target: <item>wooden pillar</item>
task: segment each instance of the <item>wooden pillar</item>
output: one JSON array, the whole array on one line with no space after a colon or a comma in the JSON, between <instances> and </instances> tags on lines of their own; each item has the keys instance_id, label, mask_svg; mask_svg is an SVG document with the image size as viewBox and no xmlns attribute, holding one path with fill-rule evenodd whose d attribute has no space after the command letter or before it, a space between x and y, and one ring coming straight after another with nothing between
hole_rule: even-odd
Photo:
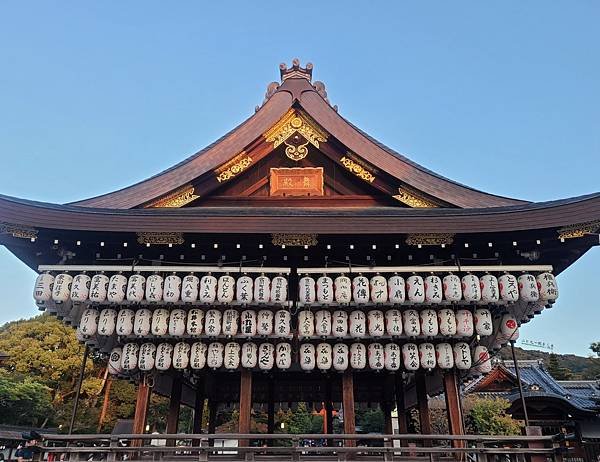
<instances>
[{"instance_id":1,"label":"wooden pillar","mask_svg":"<svg viewBox=\"0 0 600 462\"><path fill-rule=\"evenodd\" d=\"M173 375L172 380L170 398L166 426L166 434L175 434L178 430L178 424L180 412L180 408L182 389L182 383L181 378ZM175 440L168 440L166 445L171 446L175 445Z\"/></svg>"},{"instance_id":2,"label":"wooden pillar","mask_svg":"<svg viewBox=\"0 0 600 462\"><path fill-rule=\"evenodd\" d=\"M215 434L216 430L216 417L218 406L218 402L214 398L210 398L208 404L209 408L208 431L209 434ZM214 440L210 438L209 442L209 446L214 446Z\"/></svg>"},{"instance_id":3,"label":"wooden pillar","mask_svg":"<svg viewBox=\"0 0 600 462\"><path fill-rule=\"evenodd\" d=\"M242 370L240 377L240 390L239 413L239 433L244 434L250 434L252 401L252 372L248 370ZM240 446L248 446L249 440L240 440Z\"/></svg>"},{"instance_id":4,"label":"wooden pillar","mask_svg":"<svg viewBox=\"0 0 600 462\"><path fill-rule=\"evenodd\" d=\"M401 373L396 373L395 388L395 394L397 411L398 431L399 434L408 434L407 413L405 408L404 393L404 385L402 379Z\"/></svg>"},{"instance_id":5,"label":"wooden pillar","mask_svg":"<svg viewBox=\"0 0 600 462\"><path fill-rule=\"evenodd\" d=\"M143 380L138 386L133 426L132 433L137 434L143 434L145 430L147 416L151 390L150 386ZM132 445L135 446L141 446L143 440L133 440Z\"/></svg>"},{"instance_id":6,"label":"wooden pillar","mask_svg":"<svg viewBox=\"0 0 600 462\"><path fill-rule=\"evenodd\" d=\"M420 426L421 434L428 435L432 433L428 399L426 384L426 378L424 373L417 372L415 378L416 379L415 383L416 389L417 403L419 414Z\"/></svg>"},{"instance_id":7,"label":"wooden pillar","mask_svg":"<svg viewBox=\"0 0 600 462\"><path fill-rule=\"evenodd\" d=\"M271 434L275 433L275 414L274 391L274 381L273 377L269 377L268 386L268 391L267 418L268 416L267 425L267 433ZM274 440L268 440L269 446Z\"/></svg>"},{"instance_id":8,"label":"wooden pillar","mask_svg":"<svg viewBox=\"0 0 600 462\"><path fill-rule=\"evenodd\" d=\"M332 384L331 377L327 377L325 387L325 401L324 405L325 409L324 416L324 426L325 434L333 434L333 413L332 390ZM331 440L327 440L328 444L332 441Z\"/></svg>"},{"instance_id":9,"label":"wooden pillar","mask_svg":"<svg viewBox=\"0 0 600 462\"><path fill-rule=\"evenodd\" d=\"M456 371L453 370L448 372L444 376L444 388L448 422L448 426L449 434L454 435L464 435L464 430L461 405L460 400L458 382ZM463 442L459 441L453 441L453 447L463 447Z\"/></svg>"},{"instance_id":10,"label":"wooden pillar","mask_svg":"<svg viewBox=\"0 0 600 462\"><path fill-rule=\"evenodd\" d=\"M195 434L200 434L202 431L202 423L204 407L204 402L205 398L204 393L204 382L199 380L196 387L196 392L194 406L193 428L192 432ZM193 446L199 446L200 442L199 440L193 440Z\"/></svg>"},{"instance_id":11,"label":"wooden pillar","mask_svg":"<svg viewBox=\"0 0 600 462\"><path fill-rule=\"evenodd\" d=\"M384 401L380 403L382 412L384 416L384 427L383 431L385 435L393 435L392 419L391 410L392 412L392 407L388 401Z\"/></svg>"},{"instance_id":12,"label":"wooden pillar","mask_svg":"<svg viewBox=\"0 0 600 462\"><path fill-rule=\"evenodd\" d=\"M100 433L105 420L108 409L110 398L110 391L112 383L112 379L109 374L105 379L103 404L99 418L97 429L96 433ZM106 370L108 373L108 368Z\"/></svg>"},{"instance_id":13,"label":"wooden pillar","mask_svg":"<svg viewBox=\"0 0 600 462\"><path fill-rule=\"evenodd\" d=\"M342 380L342 399L344 422L344 433L349 434L355 434L355 418L353 372L348 370L344 372ZM355 446L356 442L355 440L346 440L345 442L346 446Z\"/></svg>"}]
</instances>

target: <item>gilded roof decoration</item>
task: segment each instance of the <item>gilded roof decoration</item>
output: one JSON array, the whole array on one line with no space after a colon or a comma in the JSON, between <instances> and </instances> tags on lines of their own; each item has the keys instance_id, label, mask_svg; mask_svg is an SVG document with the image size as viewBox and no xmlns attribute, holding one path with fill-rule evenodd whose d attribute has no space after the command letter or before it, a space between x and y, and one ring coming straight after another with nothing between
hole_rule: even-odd
<instances>
[{"instance_id":1,"label":"gilded roof decoration","mask_svg":"<svg viewBox=\"0 0 600 462\"><path fill-rule=\"evenodd\" d=\"M340 157L340 162L345 168L356 176L367 182L372 183L376 178L374 174L366 168L361 165L356 161L346 156Z\"/></svg>"},{"instance_id":2,"label":"gilded roof decoration","mask_svg":"<svg viewBox=\"0 0 600 462\"><path fill-rule=\"evenodd\" d=\"M178 245L183 244L185 241L182 233L178 232L138 232L137 235L137 242L140 244L163 245L169 245L167 244Z\"/></svg>"},{"instance_id":3,"label":"gilded roof decoration","mask_svg":"<svg viewBox=\"0 0 600 462\"><path fill-rule=\"evenodd\" d=\"M273 144L274 149L283 143L287 146L285 152L290 159L296 161L303 159L308 153L308 143L319 149L319 142L326 142L328 135L313 119L302 111L291 109L269 130L264 135L266 141ZM298 134L302 136L304 140L299 137L290 140L293 136Z\"/></svg>"},{"instance_id":4,"label":"gilded roof decoration","mask_svg":"<svg viewBox=\"0 0 600 462\"><path fill-rule=\"evenodd\" d=\"M397 195L393 195L392 197L397 200L413 208L433 208L438 207L438 205L428 200L418 196L406 190L399 188Z\"/></svg>"},{"instance_id":5,"label":"gilded roof decoration","mask_svg":"<svg viewBox=\"0 0 600 462\"><path fill-rule=\"evenodd\" d=\"M253 159L244 152L242 152L234 158L215 171L217 181L221 183L229 180L245 170L253 163Z\"/></svg>"},{"instance_id":6,"label":"gilded roof decoration","mask_svg":"<svg viewBox=\"0 0 600 462\"><path fill-rule=\"evenodd\" d=\"M188 185L156 200L145 206L145 208L180 208L200 197L199 195L194 194L195 190L194 186Z\"/></svg>"},{"instance_id":7,"label":"gilded roof decoration","mask_svg":"<svg viewBox=\"0 0 600 462\"><path fill-rule=\"evenodd\" d=\"M16 238L29 239L35 239L39 233L35 228L3 222L0 222L0 233L9 234Z\"/></svg>"},{"instance_id":8,"label":"gilded roof decoration","mask_svg":"<svg viewBox=\"0 0 600 462\"><path fill-rule=\"evenodd\" d=\"M406 239L405 243L412 246L425 245L451 245L454 241L454 234L448 233L423 233L419 234L409 234Z\"/></svg>"},{"instance_id":9,"label":"gilded roof decoration","mask_svg":"<svg viewBox=\"0 0 600 462\"><path fill-rule=\"evenodd\" d=\"M598 232L600 229L600 221L597 220L578 224L571 225L561 228L557 231L559 235L558 238L561 239L565 239L578 238L583 237L588 234L592 234Z\"/></svg>"},{"instance_id":10,"label":"gilded roof decoration","mask_svg":"<svg viewBox=\"0 0 600 462\"><path fill-rule=\"evenodd\" d=\"M276 246L283 246L281 245L290 246L316 246L318 243L318 234L295 234L275 233L270 236L272 236L272 244Z\"/></svg>"}]
</instances>

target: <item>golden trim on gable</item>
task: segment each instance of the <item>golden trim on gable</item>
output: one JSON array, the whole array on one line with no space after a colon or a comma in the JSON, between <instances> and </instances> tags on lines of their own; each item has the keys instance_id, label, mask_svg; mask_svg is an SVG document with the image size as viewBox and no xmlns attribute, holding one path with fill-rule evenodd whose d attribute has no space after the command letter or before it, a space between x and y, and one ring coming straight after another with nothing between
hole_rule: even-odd
<instances>
[{"instance_id":1,"label":"golden trim on gable","mask_svg":"<svg viewBox=\"0 0 600 462\"><path fill-rule=\"evenodd\" d=\"M395 199L413 208L433 208L438 207L438 205L428 200L418 196L406 190L399 188L399 194L391 196Z\"/></svg>"},{"instance_id":2,"label":"golden trim on gable","mask_svg":"<svg viewBox=\"0 0 600 462\"><path fill-rule=\"evenodd\" d=\"M220 183L227 181L233 178L248 168L252 163L253 159L244 152L242 152L236 156L232 159L214 171L217 181Z\"/></svg>"},{"instance_id":3,"label":"golden trim on gable","mask_svg":"<svg viewBox=\"0 0 600 462\"><path fill-rule=\"evenodd\" d=\"M180 208L200 197L199 195L194 194L195 190L194 186L189 185L181 188L146 205L145 208Z\"/></svg>"},{"instance_id":4,"label":"golden trim on gable","mask_svg":"<svg viewBox=\"0 0 600 462\"><path fill-rule=\"evenodd\" d=\"M595 220L597 221L593 221L577 224L569 225L564 227L557 230L559 240L560 239L565 239L578 238L583 237L588 234L593 234L597 232L600 228L600 220Z\"/></svg>"}]
</instances>

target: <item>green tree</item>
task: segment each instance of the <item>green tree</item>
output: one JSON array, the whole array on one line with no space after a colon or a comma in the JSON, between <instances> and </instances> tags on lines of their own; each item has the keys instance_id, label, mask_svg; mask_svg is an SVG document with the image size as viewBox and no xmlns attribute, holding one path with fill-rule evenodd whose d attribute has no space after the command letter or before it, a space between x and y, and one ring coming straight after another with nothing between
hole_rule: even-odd
<instances>
[{"instance_id":1,"label":"green tree","mask_svg":"<svg viewBox=\"0 0 600 462\"><path fill-rule=\"evenodd\" d=\"M565 368L560 365L559 358L555 353L550 353L548 363L546 367L548 372L554 379L559 380L568 380L572 378L572 374Z\"/></svg>"},{"instance_id":2,"label":"green tree","mask_svg":"<svg viewBox=\"0 0 600 462\"><path fill-rule=\"evenodd\" d=\"M40 426L52 410L50 389L44 385L29 378L23 378L22 376L14 374L10 375L3 371L0 371L0 423L21 425Z\"/></svg>"},{"instance_id":3,"label":"green tree","mask_svg":"<svg viewBox=\"0 0 600 462\"><path fill-rule=\"evenodd\" d=\"M470 404L470 410L467 416L467 426L471 433L477 434L498 435L516 435L520 434L520 425L518 421L514 419L506 412L510 405L508 401L504 399L500 399L474 398Z\"/></svg>"},{"instance_id":4,"label":"green tree","mask_svg":"<svg viewBox=\"0 0 600 462\"><path fill-rule=\"evenodd\" d=\"M384 425L384 416L382 410L378 408L376 409L367 409L363 411L358 411L356 414L356 425L360 428L362 432L367 433L383 433Z\"/></svg>"}]
</instances>

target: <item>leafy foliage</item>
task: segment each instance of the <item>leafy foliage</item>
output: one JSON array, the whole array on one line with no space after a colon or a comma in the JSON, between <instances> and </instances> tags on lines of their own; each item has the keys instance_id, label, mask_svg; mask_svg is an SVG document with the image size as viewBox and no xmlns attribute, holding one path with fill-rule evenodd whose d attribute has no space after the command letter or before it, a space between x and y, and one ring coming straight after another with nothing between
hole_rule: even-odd
<instances>
[{"instance_id":1,"label":"leafy foliage","mask_svg":"<svg viewBox=\"0 0 600 462\"><path fill-rule=\"evenodd\" d=\"M468 433L494 435L516 435L520 434L520 423L505 412L510 407L510 403L506 400L502 399L490 399L474 398L469 406L470 408L467 415L466 421Z\"/></svg>"},{"instance_id":2,"label":"leafy foliage","mask_svg":"<svg viewBox=\"0 0 600 462\"><path fill-rule=\"evenodd\" d=\"M46 417L52 410L50 391L48 387L29 378L24 378L15 374L10 375L3 371L0 371L0 423L6 424L38 426L42 424Z\"/></svg>"}]
</instances>

